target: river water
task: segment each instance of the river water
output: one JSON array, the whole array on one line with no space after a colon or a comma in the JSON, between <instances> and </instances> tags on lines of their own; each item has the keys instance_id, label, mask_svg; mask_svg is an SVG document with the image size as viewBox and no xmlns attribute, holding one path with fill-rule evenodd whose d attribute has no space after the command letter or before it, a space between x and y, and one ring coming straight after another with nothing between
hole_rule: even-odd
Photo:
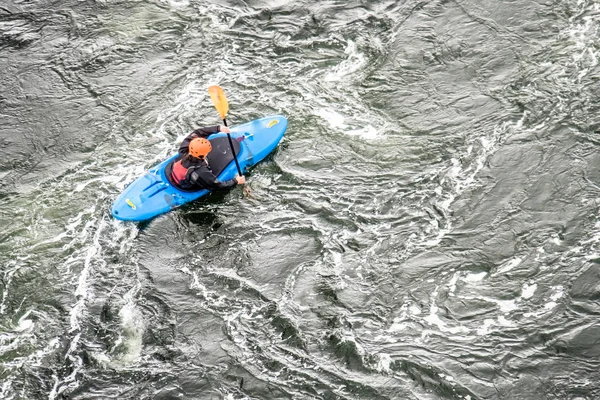
<instances>
[{"instance_id":1,"label":"river water","mask_svg":"<svg viewBox=\"0 0 600 400\"><path fill-rule=\"evenodd\" d=\"M242 0L7 0L0 9L0 399L600 399L600 157L596 148L600 142L600 2L589 0L326 1ZM205 88L218 82L226 91L230 105L228 120L232 125L279 112L290 118L287 134L275 153L248 174L248 194L237 188L181 208L144 224L116 222L109 213L112 202L127 184L176 150L179 140L196 127L220 123Z\"/></svg>"}]
</instances>

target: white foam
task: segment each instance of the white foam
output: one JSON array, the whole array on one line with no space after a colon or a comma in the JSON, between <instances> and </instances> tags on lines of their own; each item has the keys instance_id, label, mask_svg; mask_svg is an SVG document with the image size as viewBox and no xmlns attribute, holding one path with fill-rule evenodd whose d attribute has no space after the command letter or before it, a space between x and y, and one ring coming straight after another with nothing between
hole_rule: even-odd
<instances>
[{"instance_id":1,"label":"white foam","mask_svg":"<svg viewBox=\"0 0 600 400\"><path fill-rule=\"evenodd\" d=\"M521 297L524 299L530 299L534 294L537 288L537 284L536 283L530 284L525 283L522 287L521 293Z\"/></svg>"},{"instance_id":2,"label":"white foam","mask_svg":"<svg viewBox=\"0 0 600 400\"><path fill-rule=\"evenodd\" d=\"M499 307L501 311L505 313L509 313L514 310L518 309L518 307L516 303L516 300L499 300L495 299L494 301Z\"/></svg>"},{"instance_id":3,"label":"white foam","mask_svg":"<svg viewBox=\"0 0 600 400\"><path fill-rule=\"evenodd\" d=\"M456 272L454 272L454 273L447 285L449 289L449 294L453 296L456 290L456 286L460 276L460 273Z\"/></svg>"},{"instance_id":4,"label":"white foam","mask_svg":"<svg viewBox=\"0 0 600 400\"><path fill-rule=\"evenodd\" d=\"M10 376L2 383L2 387L0 391L0 398L8 400L11 400L15 398L14 395L9 396L9 391L11 387L14 380Z\"/></svg>"},{"instance_id":5,"label":"white foam","mask_svg":"<svg viewBox=\"0 0 600 400\"><path fill-rule=\"evenodd\" d=\"M340 113L329 108L320 108L315 111L315 114L321 117L329 124L332 129L336 129L341 131L346 135L359 137L366 140L376 139L381 136L380 131L374 126L369 124L359 127L350 126L345 122L347 118Z\"/></svg>"},{"instance_id":6,"label":"white foam","mask_svg":"<svg viewBox=\"0 0 600 400\"><path fill-rule=\"evenodd\" d=\"M396 331L404 329L407 325L403 321L408 321L412 319L412 316L419 316L422 312L418 305L410 301L403 304L400 308L400 315L394 319L392 324L388 330L391 331Z\"/></svg>"},{"instance_id":7,"label":"white foam","mask_svg":"<svg viewBox=\"0 0 600 400\"><path fill-rule=\"evenodd\" d=\"M557 301L564 295L564 288L561 286L556 286L555 288L554 286L555 293L553 293L550 297L550 301L544 305L545 311L549 311L553 309L558 305Z\"/></svg>"},{"instance_id":8,"label":"white foam","mask_svg":"<svg viewBox=\"0 0 600 400\"><path fill-rule=\"evenodd\" d=\"M347 135L354 136L358 136L365 140L370 139L375 139L380 136L379 132L375 127L371 125L368 125L364 127L359 129L357 129L349 130L345 132Z\"/></svg>"},{"instance_id":9,"label":"white foam","mask_svg":"<svg viewBox=\"0 0 600 400\"><path fill-rule=\"evenodd\" d=\"M409 316L410 315L420 315L422 312L420 308L415 304L410 304L408 307Z\"/></svg>"},{"instance_id":10,"label":"white foam","mask_svg":"<svg viewBox=\"0 0 600 400\"><path fill-rule=\"evenodd\" d=\"M551 240L554 244L559 245L561 244L561 241L558 234L553 234Z\"/></svg>"},{"instance_id":11,"label":"white foam","mask_svg":"<svg viewBox=\"0 0 600 400\"><path fill-rule=\"evenodd\" d=\"M575 50L572 56L574 67L579 70L576 81L578 82L598 65L598 55L599 53L597 45L598 29L599 23L597 13L593 13L595 14L582 17L582 22L575 22L573 17L573 24L568 33L575 46ZM597 2L594 6L596 11L599 11ZM585 11L582 9L582 13Z\"/></svg>"},{"instance_id":12,"label":"white foam","mask_svg":"<svg viewBox=\"0 0 600 400\"><path fill-rule=\"evenodd\" d=\"M10 284L11 286L12 279L15 273L19 268L17 265L16 260L11 260L13 261L8 262L5 268L4 275L5 286L2 295L2 299L0 303L0 314L4 314L6 309L6 301L8 296L9 290Z\"/></svg>"},{"instance_id":13,"label":"white foam","mask_svg":"<svg viewBox=\"0 0 600 400\"><path fill-rule=\"evenodd\" d=\"M130 293L126 294L127 302L121 309L119 313L124 334L124 338L123 342L125 346L126 350L120 357L121 362L128 364L138 361L141 355L143 347L143 342L142 340L145 329L145 324L142 315L137 308L130 290ZM135 293L137 290L132 289Z\"/></svg>"},{"instance_id":14,"label":"white foam","mask_svg":"<svg viewBox=\"0 0 600 400\"><path fill-rule=\"evenodd\" d=\"M344 53L349 57L338 65L334 67L332 71L328 72L323 79L328 82L337 82L347 78L349 76L362 69L366 64L366 57L358 51L355 42L348 40Z\"/></svg>"},{"instance_id":15,"label":"white foam","mask_svg":"<svg viewBox=\"0 0 600 400\"><path fill-rule=\"evenodd\" d=\"M478 273L467 273L465 274L461 272L454 272L452 276L447 285L449 289L448 294L454 297L458 282L461 281L468 283L474 283L482 281L488 274L483 271Z\"/></svg>"},{"instance_id":16,"label":"white foam","mask_svg":"<svg viewBox=\"0 0 600 400\"><path fill-rule=\"evenodd\" d=\"M480 335L485 335L490 333L491 331L491 329L490 329L494 324L494 320L492 319L485 319L482 326L477 330L477 334Z\"/></svg>"},{"instance_id":17,"label":"white foam","mask_svg":"<svg viewBox=\"0 0 600 400\"><path fill-rule=\"evenodd\" d=\"M189 4L189 0L161 0L159 1L170 6L175 9L188 7L190 3Z\"/></svg>"},{"instance_id":18,"label":"white foam","mask_svg":"<svg viewBox=\"0 0 600 400\"><path fill-rule=\"evenodd\" d=\"M387 331L391 333L401 332L407 328L407 324L405 322L395 319L393 323L390 326Z\"/></svg>"},{"instance_id":19,"label":"white foam","mask_svg":"<svg viewBox=\"0 0 600 400\"><path fill-rule=\"evenodd\" d=\"M460 326L456 327L449 327L441 320L437 314L437 311L440 309L435 305L431 310L429 315L423 319L429 324L435 326L442 332L448 332L453 334L464 333L468 333L469 329L465 327Z\"/></svg>"},{"instance_id":20,"label":"white foam","mask_svg":"<svg viewBox=\"0 0 600 400\"><path fill-rule=\"evenodd\" d=\"M99 265L105 265L106 261L102 259L101 254L102 247L99 241L103 236L108 225L104 219L91 218L85 225L79 233L75 234L72 244L83 243L88 243L84 247L74 253L64 264L63 268L67 268L70 272L71 265L83 264L78 276L74 294L78 300L72 306L69 314L70 322L70 333L74 333L65 356L71 361L74 367L72 373L68 376L58 380L49 394L49 398L53 399L67 389L77 387L78 383L76 379L77 374L83 363L80 357L74 355L78 347L81 335L81 324L86 308L86 303L92 295L89 290L90 278L94 266ZM93 205L86 212L93 216L96 212L96 209ZM71 223L73 227L81 225L77 221L78 217ZM91 243L86 242L91 238Z\"/></svg>"},{"instance_id":21,"label":"white foam","mask_svg":"<svg viewBox=\"0 0 600 400\"><path fill-rule=\"evenodd\" d=\"M345 121L345 117L338 112L330 109L324 108L319 108L315 113L326 121L333 128L346 128L347 126L344 121Z\"/></svg>"},{"instance_id":22,"label":"white foam","mask_svg":"<svg viewBox=\"0 0 600 400\"><path fill-rule=\"evenodd\" d=\"M487 272L480 272L478 273L472 273L468 274L463 278L465 282L473 283L474 282L479 282L483 280L487 275Z\"/></svg>"},{"instance_id":23,"label":"white foam","mask_svg":"<svg viewBox=\"0 0 600 400\"><path fill-rule=\"evenodd\" d=\"M379 354L378 355L378 363L376 369L378 371L384 373L390 373L391 371L391 364L393 360L392 359L390 355L385 353L381 353Z\"/></svg>"},{"instance_id":24,"label":"white foam","mask_svg":"<svg viewBox=\"0 0 600 400\"><path fill-rule=\"evenodd\" d=\"M438 293L438 286L431 295L431 303L429 315L422 319L429 324L437 327L440 331L444 332L448 332L454 334L463 333L467 333L471 330L463 326L449 327L439 318L438 314L439 308L435 303L435 299Z\"/></svg>"},{"instance_id":25,"label":"white foam","mask_svg":"<svg viewBox=\"0 0 600 400\"><path fill-rule=\"evenodd\" d=\"M28 310L24 315L19 318L18 325L13 329L17 332L30 332L33 330L34 324L32 320L27 318L31 314L31 310Z\"/></svg>"},{"instance_id":26,"label":"white foam","mask_svg":"<svg viewBox=\"0 0 600 400\"><path fill-rule=\"evenodd\" d=\"M506 319L504 315L500 315L495 319L488 318L484 320L483 325L477 330L477 334L481 336L489 334L494 331L491 327L515 327L516 325L515 323Z\"/></svg>"},{"instance_id":27,"label":"white foam","mask_svg":"<svg viewBox=\"0 0 600 400\"><path fill-rule=\"evenodd\" d=\"M108 175L106 176L90 179L84 182L78 184L73 190L73 192L80 192L82 191L89 185L96 182L106 182L110 183L115 184L119 181L120 178L116 176L112 175Z\"/></svg>"},{"instance_id":28,"label":"white foam","mask_svg":"<svg viewBox=\"0 0 600 400\"><path fill-rule=\"evenodd\" d=\"M523 260L519 257L516 257L502 264L494 275L501 274L505 273L513 269L519 265L520 265Z\"/></svg>"},{"instance_id":29,"label":"white foam","mask_svg":"<svg viewBox=\"0 0 600 400\"><path fill-rule=\"evenodd\" d=\"M4 333L0 335L0 355L2 355L13 350L17 349L20 343L21 339L20 337L12 333Z\"/></svg>"},{"instance_id":30,"label":"white foam","mask_svg":"<svg viewBox=\"0 0 600 400\"><path fill-rule=\"evenodd\" d=\"M440 185L435 187L432 192L438 197L437 204L446 214L451 214L451 207L457 197L473 186L480 171L484 168L486 160L498 149L501 142L517 130L521 130L527 113L523 112L521 118L516 121L504 122L494 127L493 132L477 138L467 147L465 157L472 159L468 162L461 161L462 157L450 159L450 165L433 174L439 176ZM453 227L450 218L443 218L442 223L436 218L429 221L431 225L425 229L425 234L420 236L410 236L407 245L407 252L414 248L437 246L446 235L452 231ZM420 177L415 180L419 182L425 180L425 177ZM420 240L420 243L415 243L415 239ZM426 177L429 181L431 176Z\"/></svg>"},{"instance_id":31,"label":"white foam","mask_svg":"<svg viewBox=\"0 0 600 400\"><path fill-rule=\"evenodd\" d=\"M558 304L558 300L564 296L564 287L560 285L553 287L554 293L551 294L548 299L549 301L544 304L542 308L532 312L524 313L524 317L528 318L533 317L540 317L553 310Z\"/></svg>"}]
</instances>

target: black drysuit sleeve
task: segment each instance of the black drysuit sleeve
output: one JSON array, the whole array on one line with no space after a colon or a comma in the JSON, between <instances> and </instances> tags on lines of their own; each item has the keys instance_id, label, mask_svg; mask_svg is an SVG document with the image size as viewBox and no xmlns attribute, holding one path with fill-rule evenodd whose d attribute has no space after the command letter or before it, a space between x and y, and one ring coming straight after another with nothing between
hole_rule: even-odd
<instances>
[{"instance_id":1,"label":"black drysuit sleeve","mask_svg":"<svg viewBox=\"0 0 600 400\"><path fill-rule=\"evenodd\" d=\"M219 132L220 127L218 125L214 126L207 127L199 128L195 130L186 137L182 142L179 148L178 152L180 155L184 155L188 154L189 150L189 145L192 140L196 138L208 138L212 134Z\"/></svg>"},{"instance_id":2,"label":"black drysuit sleeve","mask_svg":"<svg viewBox=\"0 0 600 400\"><path fill-rule=\"evenodd\" d=\"M217 179L217 178L208 167L205 165L194 169L189 176L189 180L195 185L206 189L211 190L225 189L233 187L237 185L237 181L233 179L222 182Z\"/></svg>"}]
</instances>

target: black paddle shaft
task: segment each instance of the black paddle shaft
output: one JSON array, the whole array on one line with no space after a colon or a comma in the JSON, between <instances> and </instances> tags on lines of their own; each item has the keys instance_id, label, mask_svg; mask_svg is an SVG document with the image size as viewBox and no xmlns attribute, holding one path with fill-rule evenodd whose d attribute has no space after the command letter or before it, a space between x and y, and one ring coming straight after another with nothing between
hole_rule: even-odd
<instances>
[{"instance_id":1,"label":"black paddle shaft","mask_svg":"<svg viewBox=\"0 0 600 400\"><path fill-rule=\"evenodd\" d=\"M240 177L242 176L242 174L237 158L233 145L232 139L229 132L227 135L232 153L233 154L235 163ZM223 119L224 126L228 127L227 126L227 124L226 119Z\"/></svg>"}]
</instances>

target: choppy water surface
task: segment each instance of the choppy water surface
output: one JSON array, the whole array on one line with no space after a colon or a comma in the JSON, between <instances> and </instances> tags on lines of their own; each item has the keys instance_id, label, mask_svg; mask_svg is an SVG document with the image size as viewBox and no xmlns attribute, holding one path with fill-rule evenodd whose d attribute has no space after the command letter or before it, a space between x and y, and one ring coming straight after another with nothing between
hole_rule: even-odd
<instances>
[{"instance_id":1,"label":"choppy water surface","mask_svg":"<svg viewBox=\"0 0 600 400\"><path fill-rule=\"evenodd\" d=\"M6 1L0 7L0 224L0 397L10 399L578 399L600 398L600 234L599 111L600 3L590 0L538 1L190 1ZM205 88L217 82L228 92L231 124L278 112L290 117L288 132L276 153L249 174L250 196L237 188L139 225L112 220L108 209L122 188L177 148L178 141L195 127L219 123Z\"/></svg>"}]
</instances>

